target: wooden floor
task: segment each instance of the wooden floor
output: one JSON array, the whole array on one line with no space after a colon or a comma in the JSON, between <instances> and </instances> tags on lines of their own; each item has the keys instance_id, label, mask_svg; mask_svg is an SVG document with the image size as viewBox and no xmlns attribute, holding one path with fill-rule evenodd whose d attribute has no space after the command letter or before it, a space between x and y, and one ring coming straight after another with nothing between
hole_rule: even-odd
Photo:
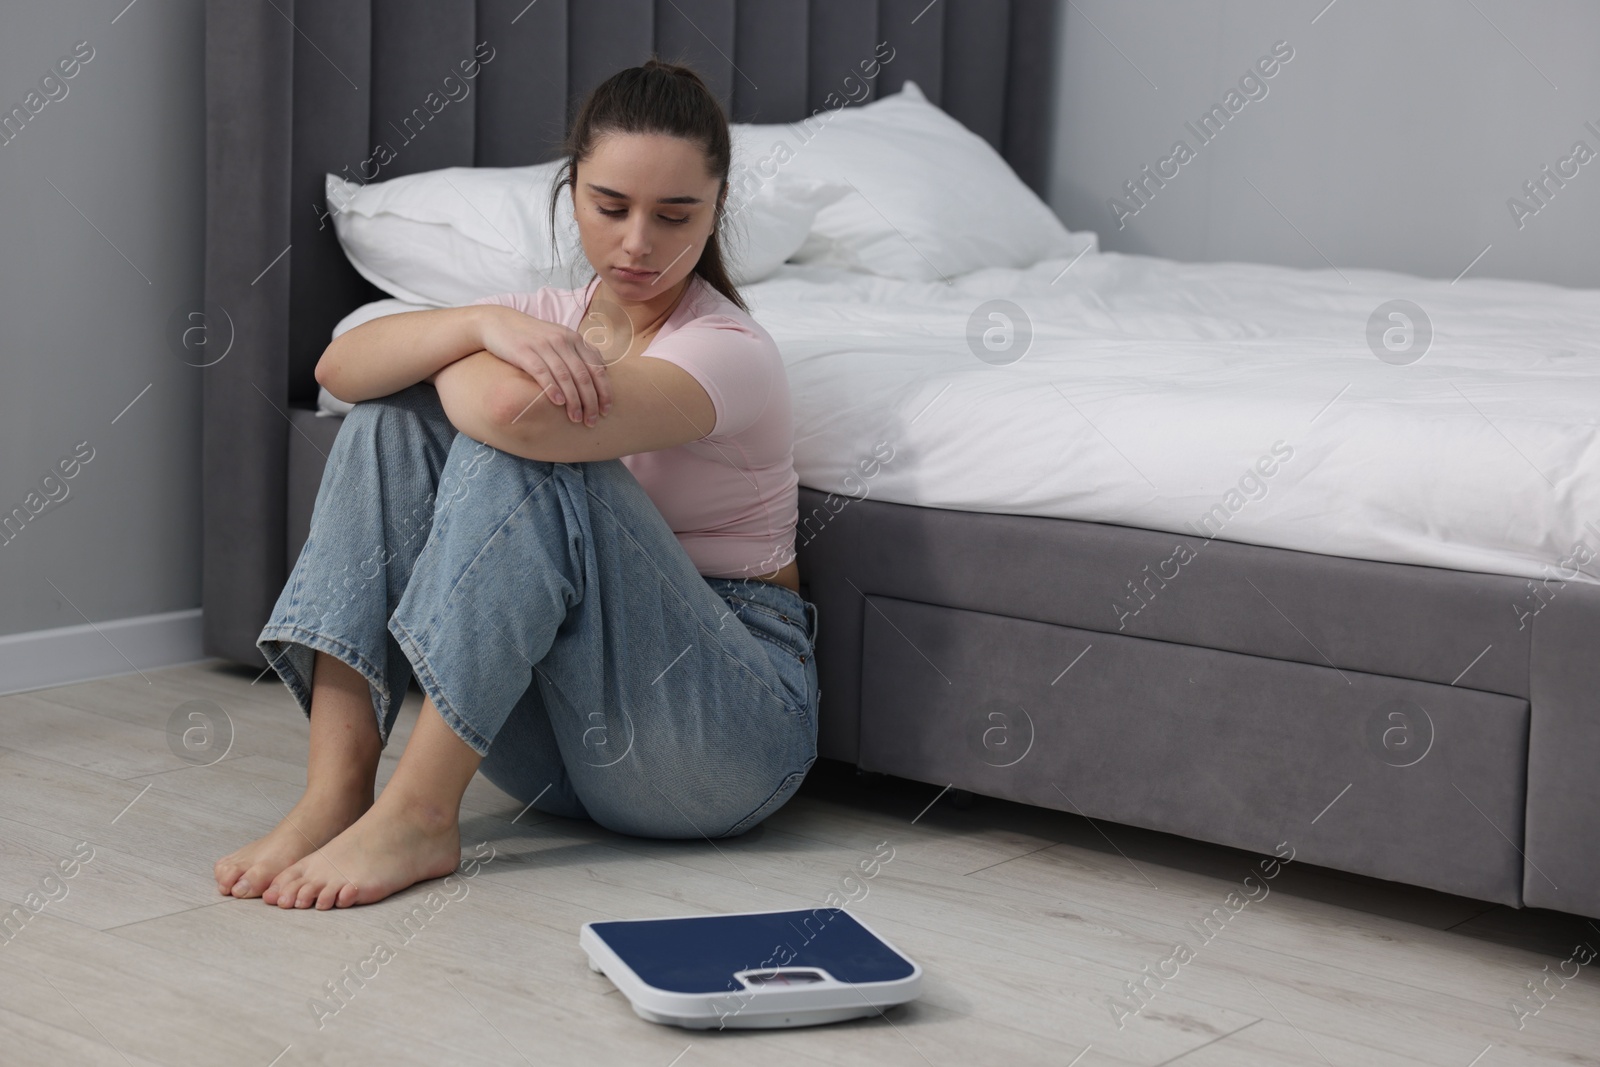
<instances>
[{"instance_id":1,"label":"wooden floor","mask_svg":"<svg viewBox=\"0 0 1600 1067\"><path fill-rule=\"evenodd\" d=\"M10 1065L586 1064L621 1064L1056 1065L1428 1064L1449 1067L1600 1063L1600 959L1535 1002L1526 985L1558 972L1580 941L1600 949L1600 924L1560 913L1516 910L1294 864L1204 942L1192 928L1236 890L1258 856L988 798L960 811L939 786L892 779L863 784L849 767L821 760L797 797L749 834L716 842L649 841L530 811L477 778L463 811L463 857L493 853L459 893L402 938L393 925L441 883L426 883L370 907L295 912L218 895L212 862L273 826L304 786L306 723L278 680L211 662L0 698L0 900L25 907L0 939L0 1062ZM858 899L851 908L925 967L923 997L870 1019L797 1030L697 1032L642 1021L603 975L590 972L576 938L584 920L822 906L830 891ZM232 744L215 764L168 742L175 711L187 704L233 726ZM412 691L379 776L386 781L422 699ZM1151 972L1169 976L1140 1003L1125 988ZM336 1000L325 987L364 967L370 977ZM893 850L872 878L861 878L860 863ZM1187 962L1163 964L1179 941L1194 950ZM365 966L381 938L393 955Z\"/></svg>"}]
</instances>

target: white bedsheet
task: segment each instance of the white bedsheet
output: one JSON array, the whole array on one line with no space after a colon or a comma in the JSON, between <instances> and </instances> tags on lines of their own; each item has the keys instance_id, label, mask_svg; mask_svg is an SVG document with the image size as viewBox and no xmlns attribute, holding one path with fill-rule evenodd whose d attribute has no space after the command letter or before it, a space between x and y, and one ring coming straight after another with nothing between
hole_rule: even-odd
<instances>
[{"instance_id":1,"label":"white bedsheet","mask_svg":"<svg viewBox=\"0 0 1600 1067\"><path fill-rule=\"evenodd\" d=\"M801 484L824 491L938 508L1062 517L1193 534L1209 512L1208 532L1223 539L1344 556L1537 578L1600 582L1600 291L1469 277L1454 283L1374 270L1306 270L1240 263L1186 264L1154 257L1092 252L1019 270L985 270L944 283L907 282L794 264L743 291L754 315L774 336L786 357L796 417L796 467ZM1013 300L1030 318L1035 336L1025 357L1007 366L975 357L965 339L972 310L991 297ZM1401 367L1377 358L1367 343L1368 318L1381 303L1398 298L1415 301L1432 321L1432 345L1419 361Z\"/></svg>"}]
</instances>

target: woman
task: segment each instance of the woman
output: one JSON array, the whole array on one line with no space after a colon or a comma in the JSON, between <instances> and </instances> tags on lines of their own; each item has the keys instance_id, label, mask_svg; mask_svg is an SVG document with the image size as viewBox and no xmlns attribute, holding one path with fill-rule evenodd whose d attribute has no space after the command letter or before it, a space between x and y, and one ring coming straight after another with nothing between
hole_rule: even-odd
<instances>
[{"instance_id":1,"label":"woman","mask_svg":"<svg viewBox=\"0 0 1600 1067\"><path fill-rule=\"evenodd\" d=\"M385 316L344 333L325 350L315 376L334 396L356 403L341 427L318 492L310 534L258 644L310 719L307 789L275 830L215 864L220 893L300 909L367 904L460 864L459 802L475 770L527 805L639 836L706 839L741 834L788 801L817 757L816 606L800 597L794 552L797 494L787 382L775 343L751 317L728 277L719 237L729 185L730 134L720 105L690 68L649 60L598 85L575 117L555 195L569 186L584 252L596 274L586 287L487 297L466 306ZM393 776L374 800L376 766L413 671L427 697Z\"/></svg>"}]
</instances>

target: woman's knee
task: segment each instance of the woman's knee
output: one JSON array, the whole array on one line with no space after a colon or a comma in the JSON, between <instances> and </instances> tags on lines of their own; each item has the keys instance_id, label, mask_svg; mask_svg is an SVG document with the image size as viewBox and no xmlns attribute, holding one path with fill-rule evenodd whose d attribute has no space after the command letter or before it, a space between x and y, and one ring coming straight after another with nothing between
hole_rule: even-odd
<instances>
[{"instance_id":1,"label":"woman's knee","mask_svg":"<svg viewBox=\"0 0 1600 1067\"><path fill-rule=\"evenodd\" d=\"M572 489L562 494L559 487L572 485L573 474L563 469L570 465L531 459L506 452L463 433L457 433L444 460L437 492L436 510L452 510L461 505L482 510L483 515L498 526L509 512L524 506L532 499L538 502L554 502L562 496L572 496Z\"/></svg>"},{"instance_id":2,"label":"woman's knee","mask_svg":"<svg viewBox=\"0 0 1600 1067\"><path fill-rule=\"evenodd\" d=\"M418 383L394 393L357 402L343 418L345 425L360 431L414 434L421 425L436 428L449 424L436 390L426 383Z\"/></svg>"}]
</instances>

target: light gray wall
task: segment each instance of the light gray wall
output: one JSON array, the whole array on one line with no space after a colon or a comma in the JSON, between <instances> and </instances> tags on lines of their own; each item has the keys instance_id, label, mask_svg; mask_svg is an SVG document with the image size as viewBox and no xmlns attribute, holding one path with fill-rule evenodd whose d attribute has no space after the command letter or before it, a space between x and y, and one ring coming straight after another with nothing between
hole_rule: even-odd
<instances>
[{"instance_id":1,"label":"light gray wall","mask_svg":"<svg viewBox=\"0 0 1600 1067\"><path fill-rule=\"evenodd\" d=\"M45 84L51 98L0 148L0 519L55 495L62 499L0 536L0 611L0 653L0 692L44 684L53 677L91 677L185 657L187 626L199 605L199 369L184 365L169 340L171 313L198 301L202 286L203 158L202 0L138 0L124 11L117 0L10 1L0 5L0 112L24 106L59 60L84 41L94 54L71 78ZM64 479L58 465L80 447L87 460Z\"/></svg>"},{"instance_id":2,"label":"light gray wall","mask_svg":"<svg viewBox=\"0 0 1600 1067\"><path fill-rule=\"evenodd\" d=\"M1470 274L1600 288L1600 157L1581 167L1520 230L1506 203L1529 182L1570 154L1575 140L1600 153L1600 7L1590 0L1334 0L1078 0L1064 1L1050 203L1070 228L1098 231L1103 249L1193 261L1241 260L1309 267L1372 267L1452 279L1488 247ZM1246 102L1220 132L1120 227L1107 202L1182 139L1199 144L1183 123L1196 120L1278 41L1288 41L1295 56L1266 82L1267 96Z\"/></svg>"}]
</instances>

